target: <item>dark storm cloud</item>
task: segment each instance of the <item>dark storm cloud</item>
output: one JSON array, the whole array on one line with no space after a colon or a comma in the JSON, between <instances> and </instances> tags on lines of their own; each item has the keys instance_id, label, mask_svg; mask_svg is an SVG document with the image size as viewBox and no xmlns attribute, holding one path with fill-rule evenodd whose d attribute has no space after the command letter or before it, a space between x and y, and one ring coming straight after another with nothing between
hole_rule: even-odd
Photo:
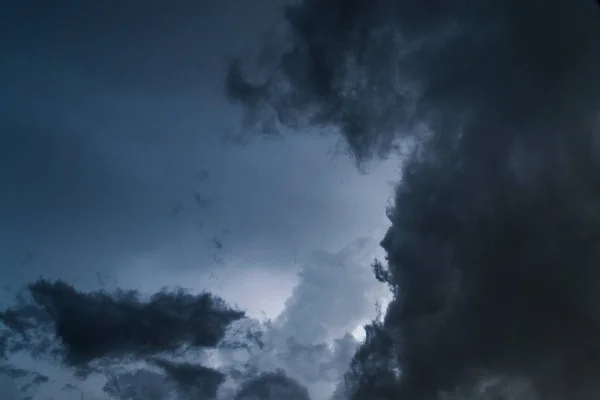
<instances>
[{"instance_id":1,"label":"dark storm cloud","mask_svg":"<svg viewBox=\"0 0 600 400\"><path fill-rule=\"evenodd\" d=\"M486 114L495 121L531 119L534 112L539 117L558 104L569 105L565 112L587 103L586 99L596 92L585 83L594 70L587 61L596 57L590 46L594 46L595 36L589 29L596 29L597 7L590 1L517 3L453 1L449 2L361 1L329 1L311 0L286 8L287 27L280 36L270 40L260 66L268 78L258 82L259 76L250 75L245 80L243 64L238 60L232 62L226 85L231 100L243 102L249 112L275 113L279 122L289 127L303 126L334 127L341 131L354 153L361 159L374 153L387 154L398 135L406 135L402 129L425 118L437 120L451 118L456 126L471 118L481 119ZM574 87L580 92L576 99L569 96Z\"/></svg>"},{"instance_id":2,"label":"dark storm cloud","mask_svg":"<svg viewBox=\"0 0 600 400\"><path fill-rule=\"evenodd\" d=\"M284 126L295 127L298 123L339 129L359 161L393 151L402 138L417 139L418 144L405 163L393 210L388 211L392 225L382 244L387 253L389 281L397 294L382 322L369 327L366 343L357 353L348 382L353 398L435 399L440 393L474 389L496 378L510 381L529 380L539 398L590 399L599 397L596 378L600 371L600 304L598 299L600 220L598 113L600 102L600 10L592 0L564 1L330 1L308 0L287 9L288 32L279 37L284 56L269 59L261 65L276 71L266 83L244 81L238 61L231 68L226 88L232 98L263 118L276 115Z\"/></svg>"},{"instance_id":3,"label":"dark storm cloud","mask_svg":"<svg viewBox=\"0 0 600 400\"><path fill-rule=\"evenodd\" d=\"M16 334L20 333L28 349L29 333L47 327L48 323L65 350L64 362L71 366L80 367L94 361L124 361L132 357L140 359L162 353L175 352L185 347L214 347L221 340L229 323L244 317L244 313L228 307L223 300L208 293L193 295L180 291L161 291L144 301L136 291L102 292L82 292L60 281L53 282L41 280L30 285L29 290L35 305L45 311L45 315L30 311L32 306L26 305L8 310L2 314L2 322Z\"/></svg>"}]
</instances>

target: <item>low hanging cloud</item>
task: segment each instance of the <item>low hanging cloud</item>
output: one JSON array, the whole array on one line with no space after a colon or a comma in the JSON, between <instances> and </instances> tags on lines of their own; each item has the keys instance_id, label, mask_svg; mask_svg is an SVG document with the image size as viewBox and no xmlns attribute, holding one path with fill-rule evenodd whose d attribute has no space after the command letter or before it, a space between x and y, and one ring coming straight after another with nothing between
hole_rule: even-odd
<instances>
[{"instance_id":1,"label":"low hanging cloud","mask_svg":"<svg viewBox=\"0 0 600 400\"><path fill-rule=\"evenodd\" d=\"M243 312L228 307L223 300L208 293L192 295L182 291L163 291L146 297L134 291L99 291L85 292L60 281L41 280L29 285L13 307L4 311L1 316L7 338L7 356L21 351L36 356L56 356L79 377L86 378L95 372L108 376L103 392L117 399L129 396L161 398L175 394L180 398L226 398L255 390L247 387L273 387L276 393L279 381L306 388L317 400L326 399L343 376L359 343L350 333L372 315L376 302L388 289L373 278L369 265L376 251L376 243L368 239L358 239L337 253L318 252L302 265L298 283L279 318L266 324L246 318ZM190 359L190 351L213 348L212 356L205 352L200 362ZM147 364L141 370L118 373L120 369L139 362Z\"/></svg>"},{"instance_id":2,"label":"low hanging cloud","mask_svg":"<svg viewBox=\"0 0 600 400\"><path fill-rule=\"evenodd\" d=\"M340 132L359 162L395 152L405 142L415 145L405 159L392 210L388 212L392 226L381 243L387 254L387 264L375 269L396 294L383 320L369 326L365 343L356 354L341 395L357 399L494 398L517 398L526 391L528 398L594 399L600 392L596 377L600 374L600 301L598 297L600 229L599 153L600 69L600 10L593 0L526 2L516 0L452 1L391 1L306 0L285 9L285 24L266 44L270 56L259 59L262 76L250 74L241 59L233 62L225 85L231 100L242 104L251 121L273 121L286 128L332 128Z\"/></svg>"},{"instance_id":3,"label":"low hanging cloud","mask_svg":"<svg viewBox=\"0 0 600 400\"><path fill-rule=\"evenodd\" d=\"M245 317L243 312L229 307L222 299L209 293L193 295L180 290L170 291L164 290L145 299L136 291L98 292L82 292L63 282L40 280L28 286L29 297L22 296L16 306L0 314L7 336L7 354L25 352L35 357L56 356L66 366L74 369L76 375L84 378L95 372L112 375L114 369L132 362L149 362L162 370L165 380L170 381L179 394L189 396L201 395L207 398L214 397L224 378L222 373L209 367L160 358L166 356L176 356L188 351L214 348L224 336L228 325Z\"/></svg>"},{"instance_id":4,"label":"low hanging cloud","mask_svg":"<svg viewBox=\"0 0 600 400\"><path fill-rule=\"evenodd\" d=\"M194 347L214 347L220 341L228 324L243 317L245 313L227 307L223 300L208 293L194 295L181 291L156 293L147 301L142 300L135 291L126 291L114 293L96 292L83 293L62 282L39 281L29 286L33 300L46 311L55 325L56 335L66 349L66 363L73 365L83 364L101 358L135 356L148 356L162 352L173 352L187 345Z\"/></svg>"},{"instance_id":5,"label":"low hanging cloud","mask_svg":"<svg viewBox=\"0 0 600 400\"><path fill-rule=\"evenodd\" d=\"M48 378L36 372L10 365L10 356L21 352L35 357L56 357L79 377L84 379L96 372L108 378L103 387L104 393L114 399L186 399L212 399L223 393L228 400L233 396L246 399L256 395L279 396L283 393L294 398L305 399L308 395L302 384L274 365L266 369L259 362L260 356L251 358L247 370L236 365L219 367L204 356L201 361L192 361L189 357L191 350L205 350L211 348L217 352L237 349L291 351L292 360L308 351L320 356L315 360L322 364L326 361L335 369L337 358L327 352L327 347L311 345L301 349L291 345L286 349L265 349L264 336L265 326L252 324L241 311L231 308L220 298L209 293L192 295L180 290L162 291L146 298L134 291L81 291L61 281L40 280L27 287L27 291L19 294L15 305L0 314L3 330L6 337L6 363L0 365L0 373L23 383L19 389L22 393L36 393L36 388L47 382ZM242 336L236 341L228 340L226 333L237 325ZM236 383L228 392L220 389L229 377ZM85 394L76 384L68 384L62 389ZM141 363L147 366L133 370L127 367ZM321 353L316 354L314 349L321 349Z\"/></svg>"}]
</instances>

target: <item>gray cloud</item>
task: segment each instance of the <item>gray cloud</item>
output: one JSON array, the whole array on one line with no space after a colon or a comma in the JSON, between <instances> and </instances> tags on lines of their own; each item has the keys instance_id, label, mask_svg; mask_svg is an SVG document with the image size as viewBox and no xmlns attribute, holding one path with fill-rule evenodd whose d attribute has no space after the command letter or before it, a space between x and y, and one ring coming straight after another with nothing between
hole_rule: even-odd
<instances>
[{"instance_id":1,"label":"gray cloud","mask_svg":"<svg viewBox=\"0 0 600 400\"><path fill-rule=\"evenodd\" d=\"M342 2L331 4L318 1L309 1L287 7L284 14L287 24L269 45L279 50L271 52L272 57L263 59L259 66L271 73L266 81L253 81L257 76L244 77L238 59L232 63L227 82L227 93L233 101L242 103L246 109L261 113L275 109L283 126L295 127L304 120L309 126L338 128L359 160L367 158L374 152L384 156L392 150L399 136L414 135L414 129L401 129L425 123L437 129L448 118L456 121L452 126L460 125L476 112L482 115L495 109L495 118L511 115L513 121L529 117L525 110L543 115L556 103L550 100L567 94L565 90L577 89L579 96L566 104L564 115L579 107L589 108L588 98L595 93L585 84L593 72L589 50L595 44L589 29L596 29L594 19L598 11L592 2L580 1L575 5L553 2L525 7L485 2L458 10L458 3L415 5L403 2ZM529 17L550 21L534 33L523 33L531 27ZM575 25L558 18L564 12L583 23ZM539 99L540 92L549 96Z\"/></svg>"},{"instance_id":2,"label":"gray cloud","mask_svg":"<svg viewBox=\"0 0 600 400\"><path fill-rule=\"evenodd\" d=\"M24 342L25 349L34 348L29 340L38 333L53 332L64 348L64 364L74 367L85 367L93 361L113 361L119 363L131 357L141 359L163 353L175 353L185 347L215 347L223 337L228 324L245 316L243 312L229 308L223 300L208 293L193 295L180 291L171 292L163 291L155 294L147 300L140 299L140 294L134 291L120 291L112 294L105 292L81 292L63 282L53 282L40 280L30 285L29 290L34 304L25 303L6 310L0 316L3 324Z\"/></svg>"},{"instance_id":3,"label":"gray cloud","mask_svg":"<svg viewBox=\"0 0 600 400\"><path fill-rule=\"evenodd\" d=\"M357 352L349 378L352 398L434 399L444 393L466 388L478 396L477 386L497 380L506 388L524 378L539 398L597 398L598 388L594 378L600 369L595 338L598 330L597 274L597 138L600 78L600 13L594 1L499 2L304 1L285 10L289 29L281 41L282 55L260 65L275 72L270 81L245 81L235 62L228 78L228 95L265 119L274 111L284 126L332 127L340 131L359 161L395 151L398 141L418 139L405 165L389 217L393 225L382 242L388 255L389 282L397 294L383 321L371 324L365 345Z\"/></svg>"},{"instance_id":4,"label":"gray cloud","mask_svg":"<svg viewBox=\"0 0 600 400\"><path fill-rule=\"evenodd\" d=\"M298 275L298 281L279 316L265 325L253 320L245 320L233 323L221 345L222 351L219 357L229 371L229 375L238 381L255 377L260 373L281 370L289 377L304 385L314 400L328 399L344 375L360 342L351 335L356 328L370 320L375 315L375 303L384 299L388 289L375 279L369 266L376 254L377 246L372 240L362 238L352 242L336 253L318 252L301 263L302 267Z\"/></svg>"},{"instance_id":5,"label":"gray cloud","mask_svg":"<svg viewBox=\"0 0 600 400\"><path fill-rule=\"evenodd\" d=\"M340 337L350 332L373 316L375 304L386 295L386 289L374 279L369 266L377 253L376 243L366 237L351 243L336 254L320 252L304 263L299 275L299 281L291 295L282 314L274 321L274 325L286 335L292 337L304 344L309 344L325 342L334 337Z\"/></svg>"}]
</instances>

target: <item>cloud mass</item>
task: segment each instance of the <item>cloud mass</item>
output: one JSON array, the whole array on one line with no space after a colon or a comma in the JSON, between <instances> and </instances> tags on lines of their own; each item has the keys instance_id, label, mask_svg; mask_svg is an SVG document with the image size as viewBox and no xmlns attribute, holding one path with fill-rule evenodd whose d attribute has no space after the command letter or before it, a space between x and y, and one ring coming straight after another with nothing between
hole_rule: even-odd
<instances>
[{"instance_id":1,"label":"cloud mass","mask_svg":"<svg viewBox=\"0 0 600 400\"><path fill-rule=\"evenodd\" d=\"M3 374L20 378L26 390L51 378L10 365L8 356L28 353L35 359L57 356L63 365L83 378L94 372L113 374L104 391L116 398L149 378L171 387L180 398L268 398L316 399L312 382L338 382L344 366L350 365L333 397L337 400L538 399L597 399L600 394L600 296L600 173L600 10L593 0L558 1L486 0L306 0L284 7L283 21L270 30L259 58L233 60L228 68L224 92L244 113L246 126L262 133L293 129L299 133L333 131L342 137L359 166L372 159L402 155L401 175L388 216L391 226L381 241L387 260L373 265L375 276L390 287L394 297L382 316L365 327L366 338L360 346L348 335L335 337L331 347L325 341L361 321L348 308L367 313L365 267L333 269L337 261L354 262L348 253L324 254L313 264L302 267L299 282L279 319L269 326L251 320L213 294L165 290L146 297L135 291L87 291L59 281L38 280L0 315L0 345ZM16 5L7 10L8 15L27 14L31 23L17 26L14 43L0 43L12 60L0 68L22 78L23 55L30 48L33 61L47 61L48 68L69 64L61 73L73 72L73 87L86 73L103 72L113 90L129 90L139 94L188 94L189 71L194 71L199 57L178 48L179 28L166 36L156 34L175 17L182 29L197 25L189 2L169 12L166 6L141 10L128 4L113 14L109 6L92 10L81 4L63 15L58 7L43 7L53 19ZM71 164L88 165L88 150L102 142L99 135L89 145L66 139L81 155L65 161L36 157L33 144L39 137L59 155L63 136L50 140L5 114L0 122L11 128L0 165L5 172L22 159L14 154L30 155L32 163L20 172L42 186L51 180L76 202L88 203L89 180L71 175ZM164 62L136 76L139 65L150 66L155 45L182 57L178 71ZM111 33L113 41L128 44L114 49L101 40L105 22L121 22ZM0 174L4 184L31 193L36 187L5 173ZM90 176L102 182L115 172L98 159ZM131 362L145 365L137 373L116 375L115 368ZM164 68L170 75L154 87L139 88ZM18 208L19 196L11 194L0 203ZM72 215L59 196L48 200L62 211ZM69 44L71 51L51 57L58 43ZM142 11L150 16L134 27L129 22ZM227 339L235 325L241 326L239 341ZM110 53L132 58L128 64L114 57L101 63ZM63 186L70 175L83 191ZM202 352L200 363L179 357ZM260 230L258 223L245 228L254 236ZM52 161L40 178L34 170ZM92 15L98 16L98 23L80 24ZM166 396L161 384L156 386L156 397ZM55 33L43 36L29 25ZM336 302L349 291L347 303ZM197 203L190 188L188 201ZM100 90L94 78L88 86ZM230 391L221 389L233 379ZM160 370L142 373L145 367Z\"/></svg>"},{"instance_id":2,"label":"cloud mass","mask_svg":"<svg viewBox=\"0 0 600 400\"><path fill-rule=\"evenodd\" d=\"M287 24L276 42L281 52L259 65L269 71L267 79L245 74L242 61L232 63L227 84L228 95L260 119L274 116L283 127L308 126L337 129L359 161L398 150L396 144L409 139L415 145L405 161L390 217L392 226L381 243L387 254L387 266L378 272L396 292L382 323L373 323L348 375L351 397L358 399L432 399L462 391L483 397L482 384L500 379L506 387L522 379L531 384L532 397L561 399L589 399L598 397L596 378L600 372L598 280L599 200L598 113L600 102L600 11L593 1L444 1L311 1L287 7L285 14Z\"/></svg>"}]
</instances>

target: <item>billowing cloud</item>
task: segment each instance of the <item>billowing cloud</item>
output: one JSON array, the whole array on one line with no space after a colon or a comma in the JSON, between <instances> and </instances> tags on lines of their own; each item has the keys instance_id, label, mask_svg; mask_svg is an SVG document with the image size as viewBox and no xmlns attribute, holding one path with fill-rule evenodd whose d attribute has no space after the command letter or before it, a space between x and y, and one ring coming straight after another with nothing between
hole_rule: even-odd
<instances>
[{"instance_id":1,"label":"billowing cloud","mask_svg":"<svg viewBox=\"0 0 600 400\"><path fill-rule=\"evenodd\" d=\"M480 117L524 122L532 112L540 119L550 108L566 102L563 117L582 107L589 110L588 98L596 93L586 83L594 74L594 54L597 7L593 2L582 0L573 4L556 0L542 3L522 4L516 0L502 3L490 0L467 6L463 1L429 2L416 5L408 1L334 1L310 0L286 7L285 22L272 29L259 63L261 73L252 75L244 72L243 60L233 60L225 86L230 99L241 103L260 120L274 114L276 121L287 127L313 126L339 129L356 156L361 160L376 154L387 155L399 138L414 134L419 129L410 129L425 123L434 129L455 130L468 123L473 126ZM544 21L541 28L531 32L531 21ZM577 99L570 98L567 93L572 90L579 91Z\"/></svg>"},{"instance_id":2,"label":"billowing cloud","mask_svg":"<svg viewBox=\"0 0 600 400\"><path fill-rule=\"evenodd\" d=\"M374 278L370 265L377 252L377 244L369 239L364 238L353 241L337 253L319 252L301 263L297 284L285 304L285 308L277 318L266 323L248 319L238 321L231 326L225 338L219 345L222 351L219 356L229 375L238 383L255 378L260 374L282 371L290 378L305 386L313 400L327 399L342 379L360 342L351 333L375 315L377 301L383 300L388 289Z\"/></svg>"},{"instance_id":3,"label":"billowing cloud","mask_svg":"<svg viewBox=\"0 0 600 400\"><path fill-rule=\"evenodd\" d=\"M600 13L594 1L427 1L312 1L304 1L286 9L287 28L275 40L281 51L260 65L271 71L268 80L245 80L239 61L233 62L226 87L232 99L240 102L260 120L272 116L285 126L332 127L340 131L359 161L395 151L401 141L417 139L407 158L389 217L393 224L382 242L389 262L380 275L396 292L383 321L370 325L365 343L355 356L352 372L348 375L350 395L357 399L435 399L442 394L471 393L476 397L485 395L484 386L517 387L524 379L530 386L529 398L590 399L598 397L600 306L598 302L599 189L598 115L600 100Z\"/></svg>"},{"instance_id":4,"label":"billowing cloud","mask_svg":"<svg viewBox=\"0 0 600 400\"><path fill-rule=\"evenodd\" d=\"M386 288L375 280L369 267L377 252L377 243L367 238L361 238L351 243L337 253L317 252L310 259L303 263L298 278L298 282L286 304L283 313L274 321L274 325L288 336L293 337L301 343L310 344L325 342L353 331L362 323L371 318L375 310L375 304L385 296Z\"/></svg>"}]
</instances>

